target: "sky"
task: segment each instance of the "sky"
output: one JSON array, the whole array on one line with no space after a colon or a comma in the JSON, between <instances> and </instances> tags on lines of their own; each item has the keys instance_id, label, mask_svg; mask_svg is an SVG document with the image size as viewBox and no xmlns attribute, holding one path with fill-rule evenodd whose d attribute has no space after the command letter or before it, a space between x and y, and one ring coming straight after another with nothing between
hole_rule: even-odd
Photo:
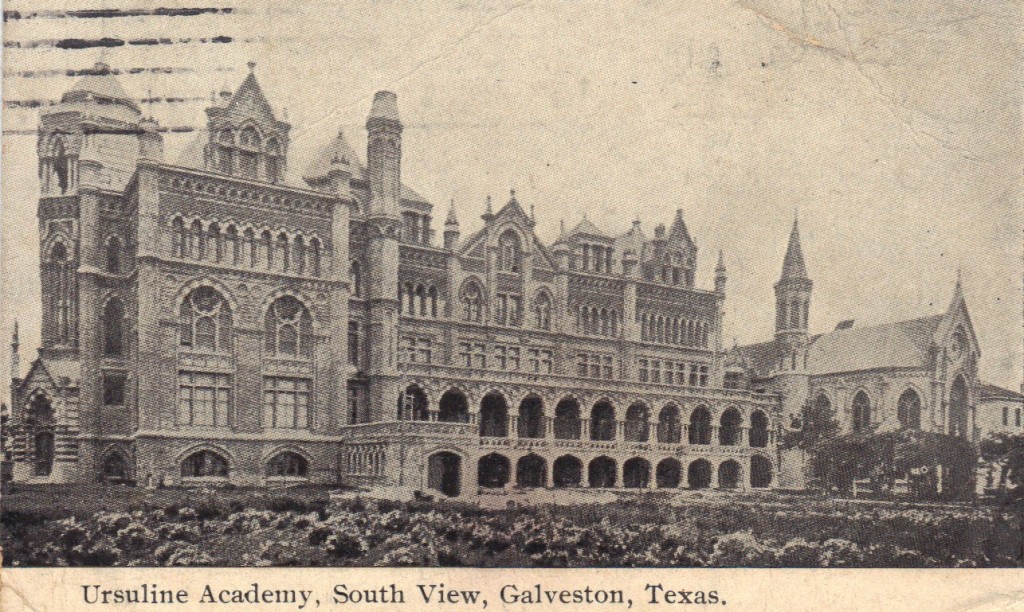
<instances>
[{"instance_id":1,"label":"sky","mask_svg":"<svg viewBox=\"0 0 1024 612\"><path fill-rule=\"evenodd\" d=\"M66 9L64 1L7 1L5 22L0 333L8 339L14 318L20 322L24 371L40 339L35 135L40 101L55 100L76 80L63 73L88 68L101 58L122 73L121 82L132 96L157 99L142 106L164 126L203 129L210 92L241 83L250 60L271 103L293 125L289 166L297 171L341 128L365 161L365 119L375 90L396 91L404 125L402 181L434 203L437 234L453 198L465 235L478 228L488 193L501 205L513 187L521 204L535 207L538 236L550 245L563 218L570 228L585 215L611 235L623 233L637 217L648 236L680 208L699 249L697 285L709 289L720 248L728 269L725 329L726 345L770 339L774 317L772 285L778 279L791 223L798 214L807 268L814 282L810 319L811 332L826 332L846 318L861 326L944 312L952 297L958 267L982 351L981 378L1017 390L1022 382L1024 331L1021 173L1022 141L1019 2L808 1L563 3L559 2L244 2L199 15L90 18L41 12ZM122 46L71 48L55 40L106 38L126 41ZM165 136L170 162L196 133ZM123 8L156 7L139 0Z\"/></svg>"}]
</instances>

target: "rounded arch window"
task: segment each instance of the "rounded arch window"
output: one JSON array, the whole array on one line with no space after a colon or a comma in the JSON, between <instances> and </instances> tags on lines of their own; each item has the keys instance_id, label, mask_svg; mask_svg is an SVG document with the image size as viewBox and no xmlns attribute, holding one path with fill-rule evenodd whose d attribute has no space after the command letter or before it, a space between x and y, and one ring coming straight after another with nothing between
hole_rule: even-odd
<instances>
[{"instance_id":1,"label":"rounded arch window","mask_svg":"<svg viewBox=\"0 0 1024 612\"><path fill-rule=\"evenodd\" d=\"M247 126L240 132L240 145L252 148L259 148L262 144L262 140L256 129L252 126Z\"/></svg>"},{"instance_id":2,"label":"rounded arch window","mask_svg":"<svg viewBox=\"0 0 1024 612\"><path fill-rule=\"evenodd\" d=\"M268 309L265 320L266 348L271 354L283 356L308 358L312 358L313 344L312 318L306 306L295 297L286 295L275 300Z\"/></svg>"},{"instance_id":3,"label":"rounded arch window","mask_svg":"<svg viewBox=\"0 0 1024 612\"><path fill-rule=\"evenodd\" d=\"M288 477L303 478L307 477L309 465L307 460L298 453L290 451L286 451L277 454L268 461L266 474L270 477Z\"/></svg>"},{"instance_id":4,"label":"rounded arch window","mask_svg":"<svg viewBox=\"0 0 1024 612\"><path fill-rule=\"evenodd\" d=\"M231 307L219 292L207 285L192 290L182 302L179 313L180 344L184 347L205 351L222 352L230 352L232 343L232 314Z\"/></svg>"},{"instance_id":5,"label":"rounded arch window","mask_svg":"<svg viewBox=\"0 0 1024 612\"><path fill-rule=\"evenodd\" d=\"M192 478L215 477L226 478L229 472L229 468L227 460L219 454L215 452L207 450L203 450L190 455L181 463L181 477Z\"/></svg>"}]
</instances>

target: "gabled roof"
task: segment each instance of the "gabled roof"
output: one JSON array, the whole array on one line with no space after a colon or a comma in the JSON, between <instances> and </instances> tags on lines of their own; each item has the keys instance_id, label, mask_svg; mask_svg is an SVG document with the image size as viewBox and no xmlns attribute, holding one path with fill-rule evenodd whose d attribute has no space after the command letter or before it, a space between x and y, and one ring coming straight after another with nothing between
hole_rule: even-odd
<instances>
[{"instance_id":1,"label":"gabled roof","mask_svg":"<svg viewBox=\"0 0 1024 612\"><path fill-rule=\"evenodd\" d=\"M929 368L930 351L934 345L935 334L945 315L933 315L927 317L874 326L836 330L812 338L808 354L808 367L810 375L819 375L885 368Z\"/></svg>"},{"instance_id":2,"label":"gabled roof","mask_svg":"<svg viewBox=\"0 0 1024 612\"><path fill-rule=\"evenodd\" d=\"M606 240L610 240L610 237L598 228L584 215L583 219L572 229L564 236L559 239L570 239L577 236L584 236L600 238Z\"/></svg>"},{"instance_id":3,"label":"gabled roof","mask_svg":"<svg viewBox=\"0 0 1024 612\"><path fill-rule=\"evenodd\" d=\"M226 108L233 109L243 106L250 106L265 114L268 119L274 120L272 108L256 78L253 70L254 64L250 62L250 71L229 101Z\"/></svg>"},{"instance_id":4,"label":"gabled roof","mask_svg":"<svg viewBox=\"0 0 1024 612\"><path fill-rule=\"evenodd\" d=\"M983 400L1001 400L1024 401L1024 394L989 383L981 382L978 387L980 398Z\"/></svg>"}]
</instances>

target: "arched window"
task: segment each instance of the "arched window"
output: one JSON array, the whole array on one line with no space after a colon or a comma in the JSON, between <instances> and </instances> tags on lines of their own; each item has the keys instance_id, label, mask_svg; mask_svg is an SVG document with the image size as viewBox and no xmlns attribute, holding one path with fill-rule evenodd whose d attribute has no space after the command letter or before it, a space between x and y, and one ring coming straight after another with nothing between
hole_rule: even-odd
<instances>
[{"instance_id":1,"label":"arched window","mask_svg":"<svg viewBox=\"0 0 1024 612\"><path fill-rule=\"evenodd\" d=\"M907 389L899 398L897 407L898 419L902 428L911 429L920 429L921 405L921 401L919 396L913 389Z\"/></svg>"},{"instance_id":2,"label":"arched window","mask_svg":"<svg viewBox=\"0 0 1024 612\"><path fill-rule=\"evenodd\" d=\"M357 260L353 259L350 262L349 278L350 276L350 289L351 295L358 297L362 294L360 266Z\"/></svg>"},{"instance_id":3,"label":"arched window","mask_svg":"<svg viewBox=\"0 0 1024 612\"><path fill-rule=\"evenodd\" d=\"M421 284L416 286L415 291L415 295L418 306L418 314L425 317L428 313L427 295L425 287Z\"/></svg>"},{"instance_id":4,"label":"arched window","mask_svg":"<svg viewBox=\"0 0 1024 612\"><path fill-rule=\"evenodd\" d=\"M295 238L293 249L293 265L296 272L301 275L305 273L306 267L306 251L304 237L300 235Z\"/></svg>"},{"instance_id":5,"label":"arched window","mask_svg":"<svg viewBox=\"0 0 1024 612\"><path fill-rule=\"evenodd\" d=\"M274 260L274 247L273 238L271 234L268 230L264 230L261 236L261 243L260 247L265 257L266 270L273 270Z\"/></svg>"},{"instance_id":6,"label":"arched window","mask_svg":"<svg viewBox=\"0 0 1024 612\"><path fill-rule=\"evenodd\" d=\"M203 450L188 456L181 464L181 476L187 478L217 477L224 478L228 476L229 470L227 461L220 455L212 451L207 450Z\"/></svg>"},{"instance_id":7,"label":"arched window","mask_svg":"<svg viewBox=\"0 0 1024 612\"><path fill-rule=\"evenodd\" d=\"M305 478L308 474L308 461L298 453L287 451L276 455L269 460L266 467L266 475L269 477L282 477Z\"/></svg>"},{"instance_id":8,"label":"arched window","mask_svg":"<svg viewBox=\"0 0 1024 612\"><path fill-rule=\"evenodd\" d=\"M104 479L114 481L121 481L125 480L129 477L127 461L122 453L118 451L109 451L102 460L101 469L101 473Z\"/></svg>"},{"instance_id":9,"label":"arched window","mask_svg":"<svg viewBox=\"0 0 1024 612\"><path fill-rule=\"evenodd\" d=\"M869 430L872 421L870 400L867 394L863 391L859 391L855 396L852 403L853 421L853 430L856 432L865 432Z\"/></svg>"},{"instance_id":10,"label":"arched window","mask_svg":"<svg viewBox=\"0 0 1024 612\"><path fill-rule=\"evenodd\" d=\"M224 252L223 237L218 223L215 222L210 224L207 234L208 236L208 245L215 262L220 262L223 260Z\"/></svg>"},{"instance_id":11,"label":"arched window","mask_svg":"<svg viewBox=\"0 0 1024 612\"><path fill-rule=\"evenodd\" d=\"M190 227L189 246L189 256L200 260L204 258L206 253L205 235L201 223L198 219L193 221Z\"/></svg>"},{"instance_id":12,"label":"arched window","mask_svg":"<svg viewBox=\"0 0 1024 612\"><path fill-rule=\"evenodd\" d=\"M435 286L431 285L428 289L428 298L430 303L429 308L430 315L432 318L436 318L438 313L437 309L438 301L438 294L437 290Z\"/></svg>"},{"instance_id":13,"label":"arched window","mask_svg":"<svg viewBox=\"0 0 1024 612\"><path fill-rule=\"evenodd\" d=\"M176 217L172 222L172 256L180 258L185 257L186 233L184 223L180 217Z\"/></svg>"},{"instance_id":14,"label":"arched window","mask_svg":"<svg viewBox=\"0 0 1024 612\"><path fill-rule=\"evenodd\" d=\"M105 304L103 312L103 336L104 354L108 356L119 356L124 354L124 342L123 331L124 309L120 300L116 298L112 298Z\"/></svg>"},{"instance_id":15,"label":"arched window","mask_svg":"<svg viewBox=\"0 0 1024 612\"><path fill-rule=\"evenodd\" d=\"M518 274L521 268L521 258L519 241L519 237L511 229L498 237L498 269L504 272L514 272Z\"/></svg>"},{"instance_id":16,"label":"arched window","mask_svg":"<svg viewBox=\"0 0 1024 612\"><path fill-rule=\"evenodd\" d=\"M58 343L70 342L72 334L72 319L76 310L73 289L73 271L68 250L62 242L55 242L50 251L48 271L50 277L53 290L50 297L52 304L51 312L54 319L56 331L56 339Z\"/></svg>"},{"instance_id":17,"label":"arched window","mask_svg":"<svg viewBox=\"0 0 1024 612\"><path fill-rule=\"evenodd\" d=\"M106 271L113 274L119 274L121 271L121 242L119 238L115 237L111 237L108 241L106 247Z\"/></svg>"},{"instance_id":18,"label":"arched window","mask_svg":"<svg viewBox=\"0 0 1024 612\"><path fill-rule=\"evenodd\" d=\"M463 305L463 320L471 322L481 322L482 318L482 307L483 303L482 292L479 285L474 281L469 281L464 285L460 299Z\"/></svg>"},{"instance_id":19,"label":"arched window","mask_svg":"<svg viewBox=\"0 0 1024 612\"><path fill-rule=\"evenodd\" d=\"M790 304L789 310L790 314L789 328L794 329L798 329L801 327L800 322L802 309L799 301L797 298L793 298Z\"/></svg>"},{"instance_id":20,"label":"arched window","mask_svg":"<svg viewBox=\"0 0 1024 612\"><path fill-rule=\"evenodd\" d=\"M286 295L275 300L266 313L265 322L265 343L266 349L270 354L293 357L311 358L313 349L312 317L304 304L295 297Z\"/></svg>"},{"instance_id":21,"label":"arched window","mask_svg":"<svg viewBox=\"0 0 1024 612\"><path fill-rule=\"evenodd\" d=\"M317 238L313 238L310 242L309 247L309 261L311 274L314 276L320 276L321 270L321 246L319 241Z\"/></svg>"},{"instance_id":22,"label":"arched window","mask_svg":"<svg viewBox=\"0 0 1024 612\"><path fill-rule=\"evenodd\" d=\"M246 147L259 149L261 145L261 139L255 128L251 126L247 126L240 132L240 144Z\"/></svg>"},{"instance_id":23,"label":"arched window","mask_svg":"<svg viewBox=\"0 0 1024 612\"><path fill-rule=\"evenodd\" d=\"M241 251L237 229L234 225L229 225L225 233L226 247L226 254L230 259L232 265L239 265L241 262Z\"/></svg>"},{"instance_id":24,"label":"arched window","mask_svg":"<svg viewBox=\"0 0 1024 612\"><path fill-rule=\"evenodd\" d=\"M193 289L181 304L179 315L180 342L182 346L205 351L230 352L232 343L232 314L230 306L220 293L208 286Z\"/></svg>"},{"instance_id":25,"label":"arched window","mask_svg":"<svg viewBox=\"0 0 1024 612\"><path fill-rule=\"evenodd\" d=\"M258 257L258 250L254 230L248 227L243 234L243 240L242 253L249 267L254 267L257 265Z\"/></svg>"},{"instance_id":26,"label":"arched window","mask_svg":"<svg viewBox=\"0 0 1024 612\"><path fill-rule=\"evenodd\" d=\"M234 135L230 129L224 129L219 132L218 139L221 144L230 145L234 145Z\"/></svg>"},{"instance_id":27,"label":"arched window","mask_svg":"<svg viewBox=\"0 0 1024 612\"><path fill-rule=\"evenodd\" d=\"M551 329L551 313L552 307L550 295L545 291L539 291L534 301L535 324L538 329L548 330Z\"/></svg>"},{"instance_id":28,"label":"arched window","mask_svg":"<svg viewBox=\"0 0 1024 612\"><path fill-rule=\"evenodd\" d=\"M287 272L290 268L291 263L290 258L289 240L285 233L278 234L276 247L278 259L282 271Z\"/></svg>"},{"instance_id":29,"label":"arched window","mask_svg":"<svg viewBox=\"0 0 1024 612\"><path fill-rule=\"evenodd\" d=\"M30 401L28 408L28 419L31 423L38 424L48 424L53 422L54 418L54 410L51 402L47 396L43 393L37 393Z\"/></svg>"}]
</instances>

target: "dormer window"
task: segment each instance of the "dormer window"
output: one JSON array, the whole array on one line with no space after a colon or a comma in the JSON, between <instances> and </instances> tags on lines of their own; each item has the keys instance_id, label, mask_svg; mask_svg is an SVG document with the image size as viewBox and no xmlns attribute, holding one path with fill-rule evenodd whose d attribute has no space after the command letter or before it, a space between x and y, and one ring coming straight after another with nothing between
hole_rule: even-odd
<instances>
[{"instance_id":1,"label":"dormer window","mask_svg":"<svg viewBox=\"0 0 1024 612\"><path fill-rule=\"evenodd\" d=\"M499 237L498 269L502 271L520 274L521 268L521 250L519 238L513 231L508 230Z\"/></svg>"}]
</instances>

